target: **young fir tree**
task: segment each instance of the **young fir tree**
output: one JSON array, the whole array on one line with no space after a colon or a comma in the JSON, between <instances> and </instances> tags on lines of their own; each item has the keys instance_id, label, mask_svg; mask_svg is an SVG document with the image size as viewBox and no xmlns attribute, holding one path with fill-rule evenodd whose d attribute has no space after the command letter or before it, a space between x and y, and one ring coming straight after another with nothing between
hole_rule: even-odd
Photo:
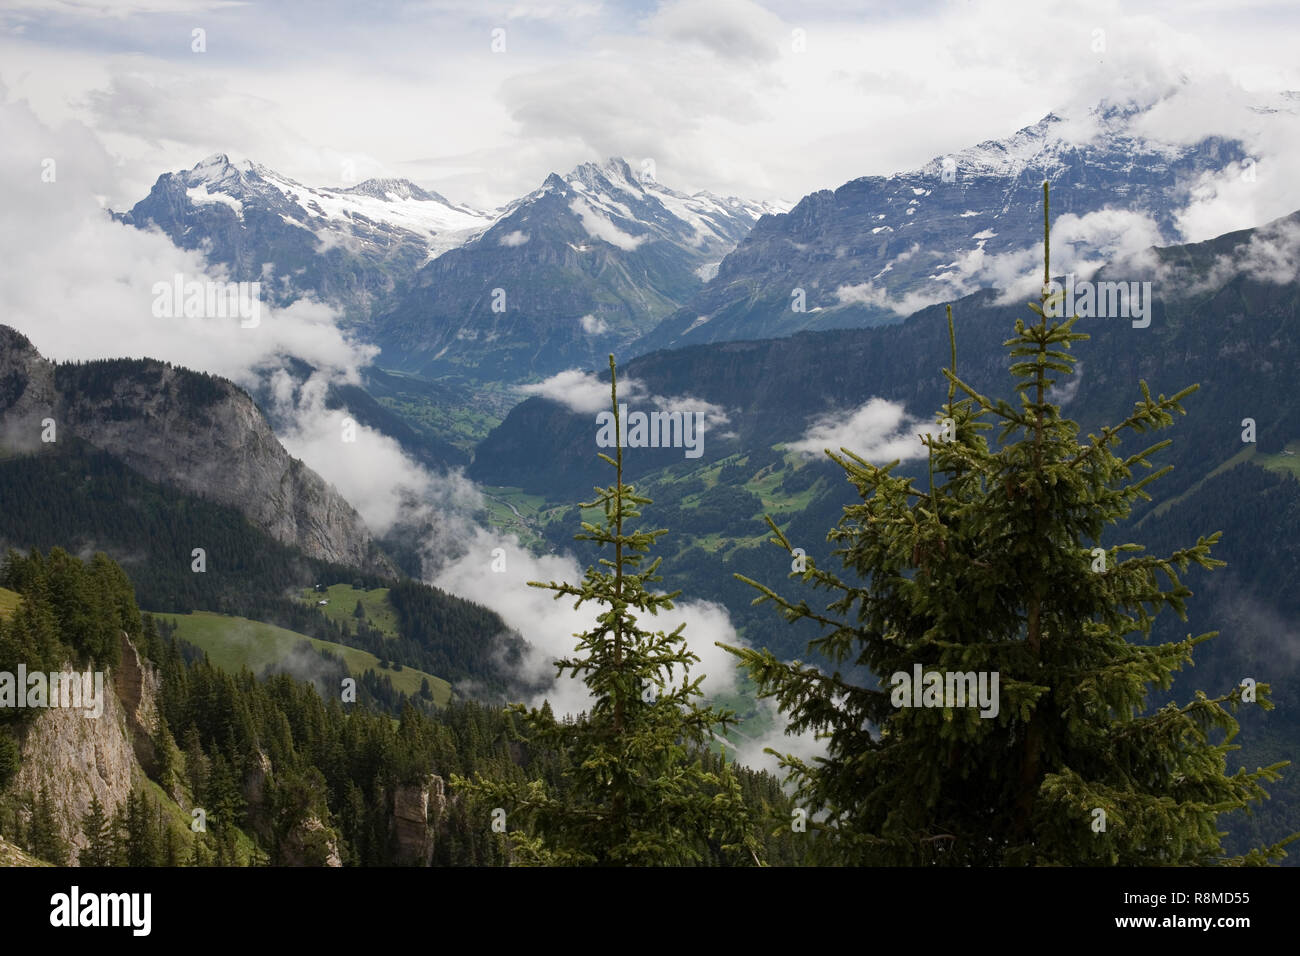
<instances>
[{"instance_id":1,"label":"young fir tree","mask_svg":"<svg viewBox=\"0 0 1300 956\"><path fill-rule=\"evenodd\" d=\"M1286 855L1282 843L1226 860L1216 817L1267 796L1260 782L1275 780L1281 763L1252 772L1225 770L1239 706L1255 706L1238 686L1212 699L1199 690L1190 704L1145 708L1151 687L1165 689L1211 633L1155 646L1149 642L1154 615L1171 608L1183 620L1190 591L1178 576L1193 564L1209 569L1224 563L1209 557L1218 532L1166 557L1147 555L1132 542L1100 548L1103 531L1125 517L1167 467L1132 480L1168 439L1123 458L1114 453L1121 439L1168 427L1195 385L1171 397L1152 397L1144 381L1131 416L1080 443L1077 428L1048 398L1053 382L1072 373L1071 345L1089 336L1072 331L1077 317L1049 322L1050 235L1044 183L1044 291L1030 324L1018 320L1008 346L1018 403L986 397L958 377L951 309L947 312L952 352L948 399L928 446L928 482L893 474L897 461L879 468L846 449L831 453L861 497L829 535L853 580L846 581L808 561L801 580L836 596L821 613L744 577L791 622L809 619L825 631L808 646L841 665L847 659L880 677L882 687L861 687L797 661L784 664L768 652L735 649L766 696L775 698L795 731L815 730L828 740L828 756L813 763L783 756L799 800L822 826L833 861L856 864L948 865L1261 863ZM914 707L894 674L913 676L916 663L926 672L999 674L999 712L990 718L942 692L922 698L942 705ZM1269 709L1267 685L1259 684L1257 705ZM778 545L791 550L789 541L769 518ZM998 425L993 445L983 434Z\"/></svg>"},{"instance_id":2,"label":"young fir tree","mask_svg":"<svg viewBox=\"0 0 1300 956\"><path fill-rule=\"evenodd\" d=\"M37 798L32 802L31 820L28 836L28 850L40 859L58 866L67 865L69 848L61 834L57 818L57 809L49 794L47 786L43 784Z\"/></svg>"},{"instance_id":3,"label":"young fir tree","mask_svg":"<svg viewBox=\"0 0 1300 956\"><path fill-rule=\"evenodd\" d=\"M112 824L96 794L92 796L92 801L81 822L81 830L87 844L78 854L78 862L81 867L102 867L114 865L114 853Z\"/></svg>"},{"instance_id":4,"label":"young fir tree","mask_svg":"<svg viewBox=\"0 0 1300 956\"><path fill-rule=\"evenodd\" d=\"M613 549L613 555L588 568L581 584L528 582L553 591L556 599L573 597L577 609L589 601L601 608L594 628L579 635L574 656L555 661L559 676L581 677L593 697L590 712L572 722L557 722L547 706L529 711L517 704L511 711L521 716L523 739L537 752L552 752L562 767L562 788L548 789L543 782L519 783L476 776L472 782L453 776L453 785L477 796L481 806L505 809L517 862L550 865L692 865L720 858L729 862L762 864L761 847L737 780L725 759L717 772L707 771L700 760L715 728L723 732L735 715L698 704L702 675L691 679L689 668L700 659L687 648L681 624L670 633L648 631L639 624L638 616L671 609L679 592L655 593L646 588L659 578L659 557L642 567L652 545L666 530L628 530L648 500L623 481L623 447L619 440L615 457L599 454L615 470L614 482L581 508L603 508L604 524L581 523L585 532L574 536ZM610 355L611 399L614 433L621 436L615 363Z\"/></svg>"}]
</instances>

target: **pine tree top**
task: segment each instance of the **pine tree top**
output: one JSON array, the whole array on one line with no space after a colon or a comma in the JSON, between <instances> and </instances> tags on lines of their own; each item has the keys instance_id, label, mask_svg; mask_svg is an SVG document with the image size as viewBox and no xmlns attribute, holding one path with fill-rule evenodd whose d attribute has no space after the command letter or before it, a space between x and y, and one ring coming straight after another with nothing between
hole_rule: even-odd
<instances>
[{"instance_id":1,"label":"pine tree top","mask_svg":"<svg viewBox=\"0 0 1300 956\"><path fill-rule=\"evenodd\" d=\"M1075 318L1049 320L1050 242L1047 187L1044 183L1044 293L1006 343L1015 402L982 394L960 377L951 307L947 310L951 347L948 398L924 442L927 472L923 483L895 472L899 460L877 466L848 449L828 450L860 496L829 535L850 580L808 562L801 582L834 594L823 613L739 574L790 621L812 620L824 630L808 647L838 665L849 662L878 676L882 686L859 686L807 664L781 662L768 652L729 648L789 717L791 730L825 734L829 761L811 765L788 754L781 759L811 811L820 814L841 862L986 864L1204 863L1222 861L1216 815L1260 798L1282 764L1229 777L1224 770L1245 688L1148 712L1150 690L1167 688L1209 633L1153 646L1149 641L1154 616L1170 608L1183 620L1190 591L1180 577L1192 564L1210 570L1223 564L1210 556L1217 531L1167 556L1148 555L1136 542L1102 544L1152 482L1168 472L1151 461L1168 439L1119 457L1122 440L1169 427L1196 386L1153 397L1144 381L1131 415L1080 442L1077 428L1049 398L1052 385L1074 372ZM977 710L947 691L949 679L967 674L997 682L997 706ZM930 702L898 692L918 678L945 689ZM1262 683L1249 706L1272 707ZM769 518L776 545L793 550L779 527ZM1278 856L1280 844L1251 859Z\"/></svg>"}]
</instances>

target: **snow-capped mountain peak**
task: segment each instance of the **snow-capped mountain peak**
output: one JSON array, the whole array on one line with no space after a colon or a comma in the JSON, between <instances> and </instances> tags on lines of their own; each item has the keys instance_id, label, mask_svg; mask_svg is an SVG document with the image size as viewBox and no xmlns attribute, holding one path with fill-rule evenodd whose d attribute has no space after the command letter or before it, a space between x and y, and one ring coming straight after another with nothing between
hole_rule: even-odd
<instances>
[{"instance_id":1,"label":"snow-capped mountain peak","mask_svg":"<svg viewBox=\"0 0 1300 956\"><path fill-rule=\"evenodd\" d=\"M1246 142L1283 138L1281 124L1296 124L1295 98L1274 97L1270 114L1244 107L1233 118L1208 118L1204 136L1170 135L1167 94L1060 109L1007 136L954 150L916 169L887 176L866 176L804 197L787 215L764 218L722 262L710 283L636 346L643 350L713 341L783 335L802 330L860 326L896 321L923 307L991 286L1010 296L1034 287L1034 273L1026 268L1042 238L1042 183L1052 183L1053 268L1084 273L1153 246L1180 241L1207 183L1241 178L1250 155ZM790 289L805 289L806 310L791 309ZM1257 134L1236 139L1214 130L1253 128ZM1266 136L1264 123L1278 124Z\"/></svg>"}]
</instances>

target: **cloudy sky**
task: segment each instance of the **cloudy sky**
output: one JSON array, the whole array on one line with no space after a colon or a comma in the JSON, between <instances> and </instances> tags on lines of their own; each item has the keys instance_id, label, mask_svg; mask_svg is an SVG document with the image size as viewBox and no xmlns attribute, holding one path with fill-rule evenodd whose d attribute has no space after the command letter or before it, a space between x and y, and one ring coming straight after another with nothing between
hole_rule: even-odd
<instances>
[{"instance_id":1,"label":"cloudy sky","mask_svg":"<svg viewBox=\"0 0 1300 956\"><path fill-rule=\"evenodd\" d=\"M256 160L309 184L343 185L349 162L358 176L403 175L461 201L493 208L537 186L549 172L612 155L655 160L659 180L677 188L791 200L861 175L913 168L940 154L1011 132L1046 115L1133 93L1182 85L1201 116L1300 84L1294 40L1300 7L1288 2L1074 2L981 0L858 2L721 0L537 3L472 0L247 3L210 0L6 0L0 13L0 99L26 101L43 125L81 124L116 164L104 200L119 209L141 198L158 175L219 151Z\"/></svg>"}]
</instances>

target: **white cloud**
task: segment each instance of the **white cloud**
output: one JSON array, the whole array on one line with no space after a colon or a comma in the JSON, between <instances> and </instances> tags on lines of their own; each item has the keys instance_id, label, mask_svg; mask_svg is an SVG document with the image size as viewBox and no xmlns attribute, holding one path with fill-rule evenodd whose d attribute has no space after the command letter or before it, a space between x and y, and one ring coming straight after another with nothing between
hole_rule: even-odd
<instances>
[{"instance_id":1,"label":"white cloud","mask_svg":"<svg viewBox=\"0 0 1300 956\"><path fill-rule=\"evenodd\" d=\"M777 705L770 697L757 700L758 708L770 725L770 729L756 737L747 735L737 730L730 731L729 736L738 762L752 769L767 771L784 782L785 772L781 770L778 758L764 752L768 747L783 755L791 755L809 764L817 757L825 757L827 753L827 742L818 738L814 732L789 733L787 727L788 717L780 713Z\"/></svg>"},{"instance_id":2,"label":"white cloud","mask_svg":"<svg viewBox=\"0 0 1300 956\"><path fill-rule=\"evenodd\" d=\"M74 17L123 19L138 15L177 14L197 14L244 6L247 0L8 0L6 5L10 13L27 12L45 12Z\"/></svg>"},{"instance_id":3,"label":"white cloud","mask_svg":"<svg viewBox=\"0 0 1300 956\"><path fill-rule=\"evenodd\" d=\"M1239 163L1231 163L1220 170L1201 174L1192 187L1190 202L1176 216L1177 225L1183 238L1191 242L1202 241L1230 232L1259 225L1269 217L1264 210L1276 206L1277 192L1292 193L1292 208L1300 208L1300 195L1294 195L1290 172L1279 176L1279 165L1276 160L1249 160Z\"/></svg>"},{"instance_id":4,"label":"white cloud","mask_svg":"<svg viewBox=\"0 0 1300 956\"><path fill-rule=\"evenodd\" d=\"M880 308L890 308L890 301L888 293L884 288L876 287L871 281L862 283L840 285L833 294L840 305L857 304Z\"/></svg>"},{"instance_id":5,"label":"white cloud","mask_svg":"<svg viewBox=\"0 0 1300 956\"><path fill-rule=\"evenodd\" d=\"M307 299L280 310L263 303L258 327L242 329L238 318L154 318L153 285L175 278L225 280L224 271L209 267L200 254L177 249L162 233L143 231L112 222L94 199L99 185L112 177L112 161L84 128L72 123L55 131L43 126L23 103L3 103L0 112L7 134L0 143L0 258L7 266L0 274L0 295L7 306L2 321L22 330L45 355L59 359L86 359L113 356L153 357L226 376L245 386L255 384L262 371L276 366L290 354L346 381L357 382L357 372L375 352L336 328L334 311ZM54 182L42 183L39 157L61 157Z\"/></svg>"},{"instance_id":6,"label":"white cloud","mask_svg":"<svg viewBox=\"0 0 1300 956\"><path fill-rule=\"evenodd\" d=\"M522 676L547 688L531 701L535 705L548 698L557 713L577 713L589 707L590 696L584 683L569 676L557 678L553 660L574 655L577 638L573 635L590 630L604 608L588 603L575 610L572 599L555 600L553 591L528 586L529 581L580 583L584 572L570 554L536 556L522 547L514 536L501 536L480 528L460 530L469 544L462 553L442 566L430 579L434 585L493 609L530 644ZM737 685L736 658L715 646L714 641L743 646L724 607L712 603L687 600L653 617L647 615L638 623L649 630L670 632L682 622L688 647L702 659L691 670L690 677L706 675L702 688L706 696L733 692ZM496 548L503 550L505 571L492 571Z\"/></svg>"},{"instance_id":7,"label":"white cloud","mask_svg":"<svg viewBox=\"0 0 1300 956\"><path fill-rule=\"evenodd\" d=\"M519 387L519 391L526 395L535 395L566 406L572 411L583 414L591 414L611 408L610 386L591 373L574 369L560 372L539 383ZM634 380L619 378L620 400L626 400L638 394L640 387Z\"/></svg>"},{"instance_id":8,"label":"white cloud","mask_svg":"<svg viewBox=\"0 0 1300 956\"><path fill-rule=\"evenodd\" d=\"M1295 133L1258 133L1244 116L1271 91L1300 88L1291 39L1299 14L1282 3L1248 3L1225 15L1222 5L1186 5L1167 0L1108 0L1086 7L1007 0L901 8L837 3L669 2L644 13L621 4L520 4L507 0L405 5L393 16L366 16L331 4L307 17L266 5L144 0L126 3L25 0L0 12L0 82L31 100L53 125L74 117L93 124L122 163L123 180L110 195L115 207L137 198L161 170L186 166L216 150L240 152L307 183L339 183L341 161L351 160L359 175L402 175L479 206L493 208L537 186L548 173L611 154L655 158L662 182L686 189L763 198L794 198L865 175L911 169L970 144L1005 135L1054 111L1073 115L1080 143L1093 131L1078 106L1172 90L1143 127L1156 139L1246 132L1253 156L1277 171L1251 200L1253 225L1300 208L1300 179L1284 174L1297 143ZM173 16L132 16L127 29L117 17L85 14L156 9L211 9L210 54L193 55ZM491 29L508 23L508 53L490 54ZM430 145L429 128L457 130L452 146ZM804 30L806 50L795 53L792 30ZM1105 30L1105 52L1092 50L1097 28ZM393 123L393 116L422 118L420 123Z\"/></svg>"},{"instance_id":9,"label":"white cloud","mask_svg":"<svg viewBox=\"0 0 1300 956\"><path fill-rule=\"evenodd\" d=\"M595 374L574 369L558 373L542 382L518 387L520 392L541 397L565 406L571 411L581 414L592 414L611 409L610 389L609 384L600 380ZM730 421L729 413L724 407L688 395L666 396L651 394L640 381L620 375L618 382L620 403L636 409L685 414L703 413L710 429L726 426Z\"/></svg>"},{"instance_id":10,"label":"white cloud","mask_svg":"<svg viewBox=\"0 0 1300 956\"><path fill-rule=\"evenodd\" d=\"M1057 381L1048 391L1047 399L1064 408L1076 397L1081 383L1084 366L1082 362L1075 362L1073 373L1067 376L1057 373Z\"/></svg>"},{"instance_id":11,"label":"white cloud","mask_svg":"<svg viewBox=\"0 0 1300 956\"><path fill-rule=\"evenodd\" d=\"M608 326L605 321L591 314L587 314L581 317L580 322L581 326L586 333L594 335L603 333L608 331Z\"/></svg>"},{"instance_id":12,"label":"white cloud","mask_svg":"<svg viewBox=\"0 0 1300 956\"><path fill-rule=\"evenodd\" d=\"M882 462L898 459L905 460L923 457L926 451L916 434L932 430L928 425L908 415L903 405L880 398L873 398L856 409L843 413L833 413L822 416L812 423L802 439L789 444L789 449L810 457L821 456L827 449L837 453L843 447L869 461Z\"/></svg>"},{"instance_id":13,"label":"white cloud","mask_svg":"<svg viewBox=\"0 0 1300 956\"><path fill-rule=\"evenodd\" d=\"M519 230L514 230L502 236L499 240L499 245L507 247L516 247L524 244L529 241L529 234Z\"/></svg>"},{"instance_id":14,"label":"white cloud","mask_svg":"<svg viewBox=\"0 0 1300 956\"><path fill-rule=\"evenodd\" d=\"M651 34L671 43L683 45L696 45L725 62L765 64L779 59L783 41L787 41L790 32L778 17L762 6L749 0L711 0L706 4L682 0L674 0L661 5L647 22Z\"/></svg>"},{"instance_id":15,"label":"white cloud","mask_svg":"<svg viewBox=\"0 0 1300 956\"><path fill-rule=\"evenodd\" d=\"M427 470L411 459L394 439L354 421L345 408L329 409L324 404L331 376L314 373L298 390L293 389L288 373L280 369L271 378L278 420L288 423L276 434L286 449L327 479L362 516L371 530L383 535L401 520L411 520L418 514L428 514L435 494L446 491L444 483L437 483Z\"/></svg>"}]
</instances>

